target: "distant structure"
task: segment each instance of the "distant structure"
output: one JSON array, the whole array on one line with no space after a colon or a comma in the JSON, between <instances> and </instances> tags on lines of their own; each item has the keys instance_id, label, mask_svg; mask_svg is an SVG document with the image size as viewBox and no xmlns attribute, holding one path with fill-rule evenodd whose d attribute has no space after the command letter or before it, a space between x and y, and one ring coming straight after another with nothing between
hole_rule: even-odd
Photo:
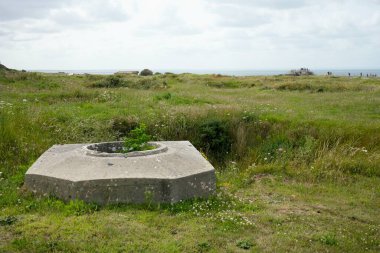
<instances>
[{"instance_id":1,"label":"distant structure","mask_svg":"<svg viewBox=\"0 0 380 253\"><path fill-rule=\"evenodd\" d=\"M138 75L139 73L139 71L119 71L113 74L120 75Z\"/></svg>"},{"instance_id":2,"label":"distant structure","mask_svg":"<svg viewBox=\"0 0 380 253\"><path fill-rule=\"evenodd\" d=\"M290 71L290 75L297 76L305 76L314 75L314 73L307 68L301 68L297 70L292 70Z\"/></svg>"}]
</instances>

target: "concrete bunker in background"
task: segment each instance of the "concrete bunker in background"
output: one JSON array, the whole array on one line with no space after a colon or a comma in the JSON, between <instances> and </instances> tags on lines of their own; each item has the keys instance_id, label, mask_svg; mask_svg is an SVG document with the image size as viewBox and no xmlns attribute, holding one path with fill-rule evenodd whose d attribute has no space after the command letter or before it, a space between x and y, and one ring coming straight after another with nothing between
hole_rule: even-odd
<instances>
[{"instance_id":1,"label":"concrete bunker in background","mask_svg":"<svg viewBox=\"0 0 380 253\"><path fill-rule=\"evenodd\" d=\"M25 177L25 184L28 189L37 194L55 196L64 200L79 199L100 204L133 203L143 203L147 201L152 201L158 203L173 203L195 197L206 198L215 193L216 181L214 168L194 147L189 141L170 141L166 142L150 142L156 149L122 154L122 142L115 142L88 144L55 145L45 152L28 170Z\"/></svg>"}]
</instances>

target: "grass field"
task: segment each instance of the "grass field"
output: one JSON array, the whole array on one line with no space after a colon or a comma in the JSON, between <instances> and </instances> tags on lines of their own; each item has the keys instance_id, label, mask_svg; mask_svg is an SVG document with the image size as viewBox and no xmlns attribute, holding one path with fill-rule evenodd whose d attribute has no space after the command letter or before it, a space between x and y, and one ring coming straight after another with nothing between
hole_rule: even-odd
<instances>
[{"instance_id":1,"label":"grass field","mask_svg":"<svg viewBox=\"0 0 380 253\"><path fill-rule=\"evenodd\" d=\"M0 252L380 252L380 79L333 77L300 77L282 76L260 77L231 77L216 75L169 74L146 77L128 76L68 75L28 73L0 69ZM140 123L145 123L155 140L189 140L206 155L217 171L217 195L207 200L193 200L171 205L138 205L98 206L77 201L66 203L52 197L36 197L23 188L23 174L41 154L54 144L108 141L121 139Z\"/></svg>"}]
</instances>

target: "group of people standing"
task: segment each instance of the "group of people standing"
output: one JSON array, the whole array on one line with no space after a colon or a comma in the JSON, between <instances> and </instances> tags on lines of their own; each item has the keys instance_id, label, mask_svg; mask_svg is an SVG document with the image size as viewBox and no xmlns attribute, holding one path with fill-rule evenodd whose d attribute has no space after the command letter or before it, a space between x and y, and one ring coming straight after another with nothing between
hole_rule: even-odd
<instances>
[{"instance_id":1,"label":"group of people standing","mask_svg":"<svg viewBox=\"0 0 380 253\"><path fill-rule=\"evenodd\" d=\"M368 73L367 72L366 77L377 77L377 74ZM333 74L332 72L328 71L327 74L327 76L332 76ZM353 76L349 71L348 73L348 77L349 77ZM364 76L362 72L358 75L361 77L362 77Z\"/></svg>"}]
</instances>

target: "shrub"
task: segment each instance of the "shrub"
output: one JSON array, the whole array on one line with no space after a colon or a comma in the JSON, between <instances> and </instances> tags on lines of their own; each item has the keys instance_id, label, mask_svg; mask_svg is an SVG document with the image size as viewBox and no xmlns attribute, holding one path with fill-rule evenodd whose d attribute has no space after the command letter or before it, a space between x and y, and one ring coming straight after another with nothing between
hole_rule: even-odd
<instances>
[{"instance_id":1,"label":"shrub","mask_svg":"<svg viewBox=\"0 0 380 253\"><path fill-rule=\"evenodd\" d=\"M125 85L124 81L120 78L115 76L110 76L105 79L98 82L93 85L95 87L103 87L107 88L118 87L125 86Z\"/></svg>"},{"instance_id":2,"label":"shrub","mask_svg":"<svg viewBox=\"0 0 380 253\"><path fill-rule=\"evenodd\" d=\"M85 203L84 201L80 200L72 200L66 205L65 206L65 213L68 215L74 215L79 216L87 214L91 214L99 210L99 206L95 204L91 203Z\"/></svg>"},{"instance_id":3,"label":"shrub","mask_svg":"<svg viewBox=\"0 0 380 253\"><path fill-rule=\"evenodd\" d=\"M163 93L155 96L154 99L158 101L163 100L168 100L172 98L172 94L169 92L165 92L167 93Z\"/></svg>"},{"instance_id":4,"label":"shrub","mask_svg":"<svg viewBox=\"0 0 380 253\"><path fill-rule=\"evenodd\" d=\"M148 69L145 69L141 71L139 75L142 76L149 76L153 75L153 72L152 71Z\"/></svg>"},{"instance_id":5,"label":"shrub","mask_svg":"<svg viewBox=\"0 0 380 253\"><path fill-rule=\"evenodd\" d=\"M162 83L158 82L158 80L154 78L153 79L149 78L148 79L142 78L143 79L139 79L134 83L130 85L131 88L144 89L149 89L154 87L158 87L162 85Z\"/></svg>"},{"instance_id":6,"label":"shrub","mask_svg":"<svg viewBox=\"0 0 380 253\"><path fill-rule=\"evenodd\" d=\"M231 146L231 139L226 128L225 123L219 120L210 120L200 125L200 134L202 145L207 153L212 153L216 159L221 160L226 154L230 152Z\"/></svg>"},{"instance_id":7,"label":"shrub","mask_svg":"<svg viewBox=\"0 0 380 253\"><path fill-rule=\"evenodd\" d=\"M151 147L147 142L151 140L151 136L146 133L146 125L144 124L140 124L139 127L134 128L136 129L131 130L127 136L124 141L124 148L125 152L138 151L140 151L152 149L152 145Z\"/></svg>"}]
</instances>

